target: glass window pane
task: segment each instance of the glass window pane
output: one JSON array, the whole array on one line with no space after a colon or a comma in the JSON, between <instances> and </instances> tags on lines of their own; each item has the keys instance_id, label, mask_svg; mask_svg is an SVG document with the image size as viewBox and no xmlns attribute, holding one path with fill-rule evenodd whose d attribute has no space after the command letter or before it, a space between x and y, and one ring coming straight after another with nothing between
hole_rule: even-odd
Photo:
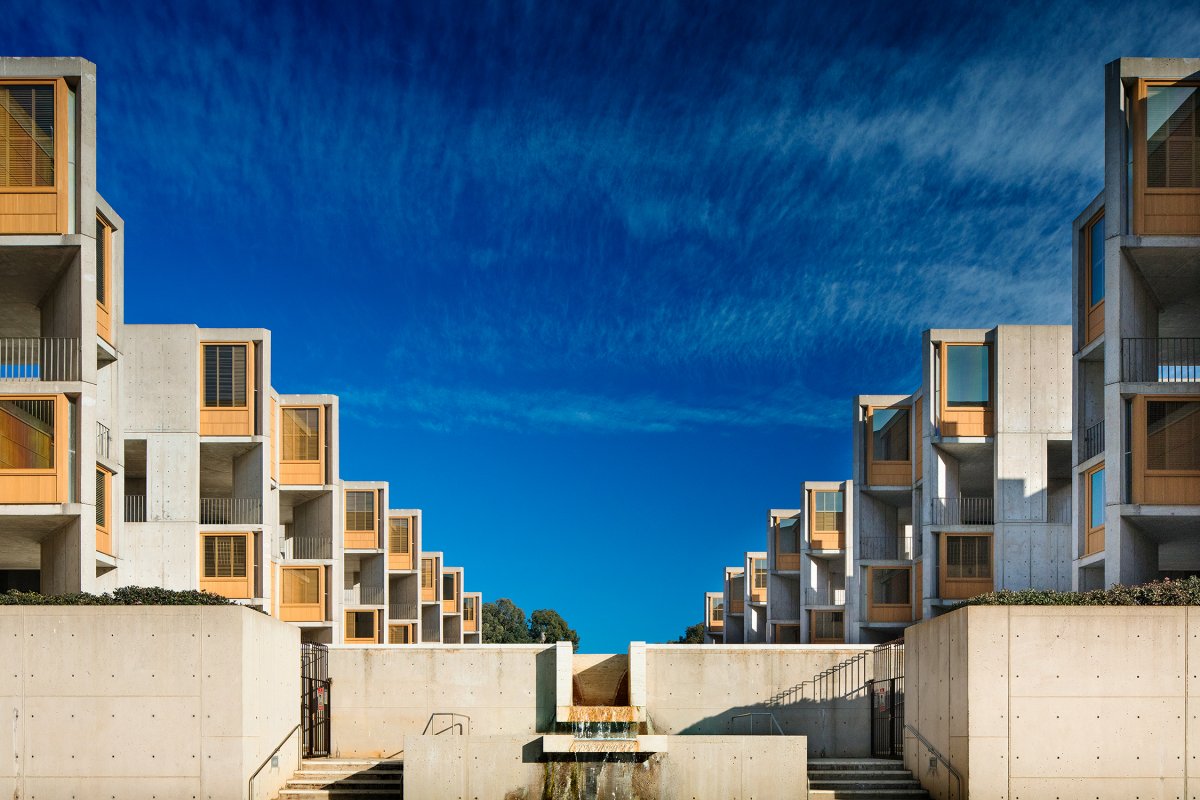
<instances>
[{"instance_id":1,"label":"glass window pane","mask_svg":"<svg viewBox=\"0 0 1200 800\"><path fill-rule=\"evenodd\" d=\"M872 598L874 604L906 605L910 603L909 569L871 568Z\"/></svg>"},{"instance_id":2,"label":"glass window pane","mask_svg":"<svg viewBox=\"0 0 1200 800\"><path fill-rule=\"evenodd\" d=\"M990 399L990 380L989 347L985 345L949 345L947 349L947 373L946 402L949 407L987 405Z\"/></svg>"},{"instance_id":3,"label":"glass window pane","mask_svg":"<svg viewBox=\"0 0 1200 800\"><path fill-rule=\"evenodd\" d=\"M1104 299L1105 286L1104 281L1104 221L1102 217L1092 225L1089 231L1090 283L1090 304L1095 305Z\"/></svg>"},{"instance_id":4,"label":"glass window pane","mask_svg":"<svg viewBox=\"0 0 1200 800\"><path fill-rule=\"evenodd\" d=\"M1200 401L1147 401L1146 406L1147 428L1146 436L1147 456L1146 468L1150 470L1183 471L1200 470Z\"/></svg>"},{"instance_id":5,"label":"glass window pane","mask_svg":"<svg viewBox=\"0 0 1200 800\"><path fill-rule=\"evenodd\" d=\"M49 399L34 399L28 400L9 399L0 401L0 469L49 469L54 467L55 400Z\"/></svg>"},{"instance_id":6,"label":"glass window pane","mask_svg":"<svg viewBox=\"0 0 1200 800\"><path fill-rule=\"evenodd\" d=\"M1196 86L1152 86L1147 88L1147 152L1146 179L1148 188L1194 188L1200 185L1197 179Z\"/></svg>"},{"instance_id":7,"label":"glass window pane","mask_svg":"<svg viewBox=\"0 0 1200 800\"><path fill-rule=\"evenodd\" d=\"M873 460L878 461L909 461L909 413L907 408L876 408L871 411Z\"/></svg>"},{"instance_id":8,"label":"glass window pane","mask_svg":"<svg viewBox=\"0 0 1200 800\"><path fill-rule=\"evenodd\" d=\"M1089 528L1095 528L1104 525L1104 507L1105 503L1104 484L1104 469L1102 468L1090 474Z\"/></svg>"},{"instance_id":9,"label":"glass window pane","mask_svg":"<svg viewBox=\"0 0 1200 800\"><path fill-rule=\"evenodd\" d=\"M779 520L777 528L777 541L776 548L778 554L794 554L800 552L799 531L800 527L797 520L793 518Z\"/></svg>"}]
</instances>

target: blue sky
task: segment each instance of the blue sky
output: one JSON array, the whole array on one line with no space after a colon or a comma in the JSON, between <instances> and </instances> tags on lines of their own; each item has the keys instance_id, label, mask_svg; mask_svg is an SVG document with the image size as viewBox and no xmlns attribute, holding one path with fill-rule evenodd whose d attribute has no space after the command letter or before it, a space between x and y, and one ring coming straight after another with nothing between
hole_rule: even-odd
<instances>
[{"instance_id":1,"label":"blue sky","mask_svg":"<svg viewBox=\"0 0 1200 800\"><path fill-rule=\"evenodd\" d=\"M584 651L621 652L629 640L665 641L700 619L702 591L718 588L722 567L765 545L765 510L798 504L800 481L849 477L851 396L912 389L923 327L1069 322L1069 222L1101 187L1102 64L1121 55L1196 55L1200 17L1184 3L858 4L640 2L560 3L103 3L7 0L0 49L5 55L81 55L98 63L100 190L126 219L127 321L270 327L274 335L274 384L282 391L327 391L342 395L342 476L391 481L393 505L424 508L426 545L466 568L468 586L532 609L555 607L580 631Z\"/></svg>"}]
</instances>

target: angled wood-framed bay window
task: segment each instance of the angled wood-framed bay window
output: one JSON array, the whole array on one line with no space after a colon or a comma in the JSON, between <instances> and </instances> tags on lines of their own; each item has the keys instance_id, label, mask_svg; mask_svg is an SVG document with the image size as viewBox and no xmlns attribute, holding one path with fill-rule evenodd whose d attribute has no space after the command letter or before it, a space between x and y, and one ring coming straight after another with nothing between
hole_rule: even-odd
<instances>
[{"instance_id":1,"label":"angled wood-framed bay window","mask_svg":"<svg viewBox=\"0 0 1200 800\"><path fill-rule=\"evenodd\" d=\"M460 584L462 572L457 571L448 571L443 574L442 583L443 581L442 605L443 611L450 613L458 611L459 596L461 588Z\"/></svg>"},{"instance_id":2,"label":"angled wood-framed bay window","mask_svg":"<svg viewBox=\"0 0 1200 800\"><path fill-rule=\"evenodd\" d=\"M201 568L200 589L234 599L248 599L254 596L254 579L252 538L250 533L206 533L201 535Z\"/></svg>"},{"instance_id":3,"label":"angled wood-framed bay window","mask_svg":"<svg viewBox=\"0 0 1200 800\"><path fill-rule=\"evenodd\" d=\"M304 566L283 566L280 570L280 584L281 588L279 606L281 620L292 622L320 622L326 620L326 576L325 567L318 565Z\"/></svg>"},{"instance_id":4,"label":"angled wood-framed bay window","mask_svg":"<svg viewBox=\"0 0 1200 800\"><path fill-rule=\"evenodd\" d=\"M814 644L825 644L844 643L845 638L844 631L844 611L816 610L810 610L809 643Z\"/></svg>"},{"instance_id":5,"label":"angled wood-framed bay window","mask_svg":"<svg viewBox=\"0 0 1200 800\"><path fill-rule=\"evenodd\" d=\"M867 604L867 620L874 622L910 622L913 618L912 579L912 570L909 566L896 567L866 566L868 595Z\"/></svg>"},{"instance_id":6,"label":"angled wood-framed bay window","mask_svg":"<svg viewBox=\"0 0 1200 800\"><path fill-rule=\"evenodd\" d=\"M986 343L964 343L942 342L940 346L940 392L939 423L941 437L984 437L993 435L993 401L992 389L993 363L991 346Z\"/></svg>"},{"instance_id":7,"label":"angled wood-framed bay window","mask_svg":"<svg viewBox=\"0 0 1200 800\"><path fill-rule=\"evenodd\" d=\"M993 590L993 559L992 534L943 533L941 537L940 560L939 568L941 578L939 592L942 599L968 599Z\"/></svg>"},{"instance_id":8,"label":"angled wood-framed bay window","mask_svg":"<svg viewBox=\"0 0 1200 800\"><path fill-rule=\"evenodd\" d=\"M414 626L412 623L390 623L388 626L388 644L395 645L400 645L413 644L415 641Z\"/></svg>"},{"instance_id":9,"label":"angled wood-framed bay window","mask_svg":"<svg viewBox=\"0 0 1200 800\"><path fill-rule=\"evenodd\" d=\"M866 410L867 444L867 483L873 486L908 486L912 484L911 437L910 407L906 405L889 407L869 406Z\"/></svg>"},{"instance_id":10,"label":"angled wood-framed bay window","mask_svg":"<svg viewBox=\"0 0 1200 800\"><path fill-rule=\"evenodd\" d=\"M1130 432L1132 456L1132 501L1139 504L1156 505L1200 505L1200 395L1169 395L1155 396L1137 395L1132 400L1132 423Z\"/></svg>"},{"instance_id":11,"label":"angled wood-framed bay window","mask_svg":"<svg viewBox=\"0 0 1200 800\"><path fill-rule=\"evenodd\" d=\"M70 402L65 395L0 395L0 504L33 504L70 502Z\"/></svg>"},{"instance_id":12,"label":"angled wood-framed bay window","mask_svg":"<svg viewBox=\"0 0 1200 800\"><path fill-rule=\"evenodd\" d=\"M105 341L112 345L112 299L113 295L112 258L112 226L101 216L97 214L95 231L96 263L96 298L97 334Z\"/></svg>"},{"instance_id":13,"label":"angled wood-framed bay window","mask_svg":"<svg viewBox=\"0 0 1200 800\"><path fill-rule=\"evenodd\" d=\"M378 609L347 609L344 616L344 642L348 644L379 644L379 620Z\"/></svg>"},{"instance_id":14,"label":"angled wood-framed bay window","mask_svg":"<svg viewBox=\"0 0 1200 800\"><path fill-rule=\"evenodd\" d=\"M283 406L280 410L280 482L289 485L323 485L325 481L324 446L325 430L323 406Z\"/></svg>"},{"instance_id":15,"label":"angled wood-framed bay window","mask_svg":"<svg viewBox=\"0 0 1200 800\"><path fill-rule=\"evenodd\" d=\"M437 594L436 559L432 557L421 557L420 580L421 598L422 602L433 602L437 601Z\"/></svg>"},{"instance_id":16,"label":"angled wood-framed bay window","mask_svg":"<svg viewBox=\"0 0 1200 800\"><path fill-rule=\"evenodd\" d=\"M200 434L214 436L254 436L255 379L254 346L248 342L209 342L201 344L201 389Z\"/></svg>"},{"instance_id":17,"label":"angled wood-framed bay window","mask_svg":"<svg viewBox=\"0 0 1200 800\"><path fill-rule=\"evenodd\" d=\"M767 576L767 563L765 558L754 558L751 565L752 571L752 579L750 596L751 602L761 603L766 602L767 598L768 583Z\"/></svg>"},{"instance_id":18,"label":"angled wood-framed bay window","mask_svg":"<svg viewBox=\"0 0 1200 800\"><path fill-rule=\"evenodd\" d=\"M0 234L64 234L70 232L68 188L69 184L68 139L71 134L67 122L68 89L65 81L60 78L39 80L29 79L0 80Z\"/></svg>"},{"instance_id":19,"label":"angled wood-framed bay window","mask_svg":"<svg viewBox=\"0 0 1200 800\"><path fill-rule=\"evenodd\" d=\"M1133 109L1133 233L1141 235L1200 235L1200 80L1153 80L1143 79L1138 81Z\"/></svg>"},{"instance_id":20,"label":"angled wood-framed bay window","mask_svg":"<svg viewBox=\"0 0 1200 800\"><path fill-rule=\"evenodd\" d=\"M1085 344L1093 341L1104 331L1105 272L1105 244L1104 233L1105 221L1103 207L1080 231L1080 256L1084 317L1083 340Z\"/></svg>"},{"instance_id":21,"label":"angled wood-framed bay window","mask_svg":"<svg viewBox=\"0 0 1200 800\"><path fill-rule=\"evenodd\" d=\"M112 512L111 481L113 473L103 467L97 466L95 471L96 515L96 551L108 555L114 555L112 543L112 529L113 525Z\"/></svg>"},{"instance_id":22,"label":"angled wood-framed bay window","mask_svg":"<svg viewBox=\"0 0 1200 800\"><path fill-rule=\"evenodd\" d=\"M1085 518L1085 556L1101 552L1105 549L1104 539L1105 519L1105 468L1103 463L1086 472L1084 477L1086 501Z\"/></svg>"},{"instance_id":23,"label":"angled wood-framed bay window","mask_svg":"<svg viewBox=\"0 0 1200 800\"><path fill-rule=\"evenodd\" d=\"M723 630L724 626L724 599L720 596L707 597L707 611L706 616L707 626L712 630L716 631Z\"/></svg>"},{"instance_id":24,"label":"angled wood-framed bay window","mask_svg":"<svg viewBox=\"0 0 1200 800\"><path fill-rule=\"evenodd\" d=\"M463 632L475 632L478 630L477 607L476 597L472 596L464 596L463 601L462 616Z\"/></svg>"},{"instance_id":25,"label":"angled wood-framed bay window","mask_svg":"<svg viewBox=\"0 0 1200 800\"><path fill-rule=\"evenodd\" d=\"M413 555L413 533L415 526L415 518L408 516L393 516L388 519L388 543L387 554L389 570L410 570L414 568Z\"/></svg>"},{"instance_id":26,"label":"angled wood-framed bay window","mask_svg":"<svg viewBox=\"0 0 1200 800\"><path fill-rule=\"evenodd\" d=\"M810 546L816 550L841 550L845 548L844 497L840 490L811 490L810 495Z\"/></svg>"},{"instance_id":27,"label":"angled wood-framed bay window","mask_svg":"<svg viewBox=\"0 0 1200 800\"><path fill-rule=\"evenodd\" d=\"M801 569L801 551L802 547L801 520L795 517L776 517L773 521L775 540L774 552L775 556L775 569L783 571L796 571Z\"/></svg>"},{"instance_id":28,"label":"angled wood-framed bay window","mask_svg":"<svg viewBox=\"0 0 1200 800\"><path fill-rule=\"evenodd\" d=\"M345 511L344 544L345 549L379 549L378 513L379 511L378 492L373 490L346 490L344 497Z\"/></svg>"}]
</instances>

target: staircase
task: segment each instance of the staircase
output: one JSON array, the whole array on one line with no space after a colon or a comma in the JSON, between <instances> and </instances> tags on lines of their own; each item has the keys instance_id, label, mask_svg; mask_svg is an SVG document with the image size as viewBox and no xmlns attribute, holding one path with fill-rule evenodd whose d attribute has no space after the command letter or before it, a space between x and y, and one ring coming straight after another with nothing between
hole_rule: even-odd
<instances>
[{"instance_id":1,"label":"staircase","mask_svg":"<svg viewBox=\"0 0 1200 800\"><path fill-rule=\"evenodd\" d=\"M809 800L929 800L929 794L903 765L901 761L885 759L809 759L808 764Z\"/></svg>"},{"instance_id":2,"label":"staircase","mask_svg":"<svg viewBox=\"0 0 1200 800\"><path fill-rule=\"evenodd\" d=\"M303 760L300 768L280 791L276 800L403 800L403 762L398 760L354 759L332 759L320 758Z\"/></svg>"}]
</instances>

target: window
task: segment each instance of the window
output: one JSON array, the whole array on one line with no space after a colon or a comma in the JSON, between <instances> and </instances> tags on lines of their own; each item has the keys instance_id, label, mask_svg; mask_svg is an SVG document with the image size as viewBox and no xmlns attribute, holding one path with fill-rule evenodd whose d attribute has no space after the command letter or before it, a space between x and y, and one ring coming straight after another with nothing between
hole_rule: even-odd
<instances>
[{"instance_id":1,"label":"window","mask_svg":"<svg viewBox=\"0 0 1200 800\"><path fill-rule=\"evenodd\" d=\"M110 228L101 217L97 217L96 222L96 301L106 308L108 304L110 277L108 259L109 236Z\"/></svg>"},{"instance_id":2,"label":"window","mask_svg":"<svg viewBox=\"0 0 1200 800\"><path fill-rule=\"evenodd\" d=\"M97 468L95 477L96 481L96 527L100 529L107 529L109 512L108 499L108 473L101 468Z\"/></svg>"},{"instance_id":3,"label":"window","mask_svg":"<svg viewBox=\"0 0 1200 800\"><path fill-rule=\"evenodd\" d=\"M811 638L816 641L841 641L844 637L844 612L838 611L814 611L812 615L812 627Z\"/></svg>"},{"instance_id":4,"label":"window","mask_svg":"<svg viewBox=\"0 0 1200 800\"><path fill-rule=\"evenodd\" d=\"M450 573L443 576L443 598L452 601L456 594L456 578L454 573Z\"/></svg>"},{"instance_id":5,"label":"window","mask_svg":"<svg viewBox=\"0 0 1200 800\"><path fill-rule=\"evenodd\" d=\"M408 554L410 550L410 517L400 517L389 519L389 551L398 554Z\"/></svg>"},{"instance_id":6,"label":"window","mask_svg":"<svg viewBox=\"0 0 1200 800\"><path fill-rule=\"evenodd\" d=\"M784 518L778 520L776 524L777 535L776 544L776 553L789 555L800 553L800 529L799 520L794 518Z\"/></svg>"},{"instance_id":7,"label":"window","mask_svg":"<svg viewBox=\"0 0 1200 800\"><path fill-rule=\"evenodd\" d=\"M767 585L767 572L765 559L753 559L753 589L765 589Z\"/></svg>"},{"instance_id":8,"label":"window","mask_svg":"<svg viewBox=\"0 0 1200 800\"><path fill-rule=\"evenodd\" d=\"M1084 235L1084 265L1087 277L1087 289L1089 309L1093 308L1103 300L1105 295L1105 282L1104 267L1105 263L1104 242L1104 216L1102 210L1099 215L1089 223Z\"/></svg>"},{"instance_id":9,"label":"window","mask_svg":"<svg viewBox=\"0 0 1200 800\"><path fill-rule=\"evenodd\" d=\"M345 513L345 531L373 531L375 527L374 500L375 491L347 491L345 495L346 508Z\"/></svg>"},{"instance_id":10,"label":"window","mask_svg":"<svg viewBox=\"0 0 1200 800\"><path fill-rule=\"evenodd\" d=\"M247 544L245 535L205 535L204 540L204 578L243 578L247 576Z\"/></svg>"},{"instance_id":11,"label":"window","mask_svg":"<svg viewBox=\"0 0 1200 800\"><path fill-rule=\"evenodd\" d=\"M435 585L434 580L434 561L430 558L423 558L421 561L421 587L424 589L433 589Z\"/></svg>"},{"instance_id":12,"label":"window","mask_svg":"<svg viewBox=\"0 0 1200 800\"><path fill-rule=\"evenodd\" d=\"M28 188L55 186L55 88L53 84L2 84L0 88L0 186Z\"/></svg>"},{"instance_id":13,"label":"window","mask_svg":"<svg viewBox=\"0 0 1200 800\"><path fill-rule=\"evenodd\" d=\"M990 401L990 348L986 345L945 345L946 371L945 401L948 408L987 406Z\"/></svg>"},{"instance_id":14,"label":"window","mask_svg":"<svg viewBox=\"0 0 1200 800\"><path fill-rule=\"evenodd\" d=\"M320 461L320 422L321 410L317 408L283 408L282 413L282 461Z\"/></svg>"},{"instance_id":15,"label":"window","mask_svg":"<svg viewBox=\"0 0 1200 800\"><path fill-rule=\"evenodd\" d=\"M872 457L874 461L908 461L910 457L909 412L908 408L874 408L871 412L872 446Z\"/></svg>"},{"instance_id":16,"label":"window","mask_svg":"<svg viewBox=\"0 0 1200 800\"><path fill-rule=\"evenodd\" d=\"M0 469L28 470L39 469L53 469L55 465L55 399L0 399Z\"/></svg>"},{"instance_id":17,"label":"window","mask_svg":"<svg viewBox=\"0 0 1200 800\"><path fill-rule=\"evenodd\" d=\"M388 643L393 645L398 644L412 644L412 630L410 625L389 625L389 634Z\"/></svg>"},{"instance_id":18,"label":"window","mask_svg":"<svg viewBox=\"0 0 1200 800\"><path fill-rule=\"evenodd\" d=\"M817 491L813 493L814 509L814 531L841 531L843 516L843 494L839 491Z\"/></svg>"},{"instance_id":19,"label":"window","mask_svg":"<svg viewBox=\"0 0 1200 800\"><path fill-rule=\"evenodd\" d=\"M871 567L871 595L873 604L880 605L911 605L910 572L908 568L887 568Z\"/></svg>"},{"instance_id":20,"label":"window","mask_svg":"<svg viewBox=\"0 0 1200 800\"><path fill-rule=\"evenodd\" d=\"M1105 526L1105 492L1104 481L1105 471L1102 465L1088 474L1088 527L1090 531Z\"/></svg>"},{"instance_id":21,"label":"window","mask_svg":"<svg viewBox=\"0 0 1200 800\"><path fill-rule=\"evenodd\" d=\"M990 579L992 575L991 536L972 536L946 535L946 577L950 579Z\"/></svg>"},{"instance_id":22,"label":"window","mask_svg":"<svg viewBox=\"0 0 1200 800\"><path fill-rule=\"evenodd\" d=\"M245 407L247 403L246 370L247 358L247 344L209 344L204 346L204 407Z\"/></svg>"},{"instance_id":23,"label":"window","mask_svg":"<svg viewBox=\"0 0 1200 800\"><path fill-rule=\"evenodd\" d=\"M719 599L714 599L711 604L711 615L710 613L711 622L715 623L719 623L723 622L724 610L723 601Z\"/></svg>"},{"instance_id":24,"label":"window","mask_svg":"<svg viewBox=\"0 0 1200 800\"><path fill-rule=\"evenodd\" d=\"M315 605L321 603L321 567L283 567L282 594L281 603L288 605Z\"/></svg>"},{"instance_id":25,"label":"window","mask_svg":"<svg viewBox=\"0 0 1200 800\"><path fill-rule=\"evenodd\" d=\"M345 616L345 638L347 642L358 641L375 642L377 628L376 613L373 609L363 611L346 611Z\"/></svg>"},{"instance_id":26,"label":"window","mask_svg":"<svg viewBox=\"0 0 1200 800\"><path fill-rule=\"evenodd\" d=\"M1146 402L1146 470L1179 472L1200 471L1200 400L1151 400Z\"/></svg>"},{"instance_id":27,"label":"window","mask_svg":"<svg viewBox=\"0 0 1200 800\"><path fill-rule=\"evenodd\" d=\"M474 598L469 597L464 599L463 604L463 620L466 622L471 622L475 620L475 602Z\"/></svg>"},{"instance_id":28,"label":"window","mask_svg":"<svg viewBox=\"0 0 1200 800\"><path fill-rule=\"evenodd\" d=\"M1200 121L1197 114L1197 87L1193 85L1147 85L1146 91L1146 188L1200 188Z\"/></svg>"}]
</instances>

